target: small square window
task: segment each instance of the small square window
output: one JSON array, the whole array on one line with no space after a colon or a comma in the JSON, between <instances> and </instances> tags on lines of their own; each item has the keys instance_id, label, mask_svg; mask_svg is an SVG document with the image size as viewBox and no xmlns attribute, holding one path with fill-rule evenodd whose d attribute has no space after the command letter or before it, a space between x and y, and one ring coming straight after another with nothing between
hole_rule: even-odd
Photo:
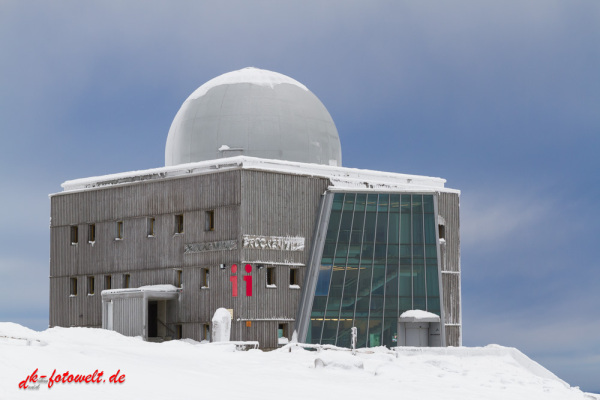
<instances>
[{"instance_id":1,"label":"small square window","mask_svg":"<svg viewBox=\"0 0 600 400\"><path fill-rule=\"evenodd\" d=\"M72 245L76 245L78 242L78 226L75 225L70 227L70 237L71 243Z\"/></svg>"},{"instance_id":2,"label":"small square window","mask_svg":"<svg viewBox=\"0 0 600 400\"><path fill-rule=\"evenodd\" d=\"M70 295L73 296L77 296L77 278L75 277L71 277L70 280Z\"/></svg>"},{"instance_id":3,"label":"small square window","mask_svg":"<svg viewBox=\"0 0 600 400\"><path fill-rule=\"evenodd\" d=\"M202 268L201 271L201 288L209 288L209 269L207 268Z\"/></svg>"},{"instance_id":4,"label":"small square window","mask_svg":"<svg viewBox=\"0 0 600 400\"><path fill-rule=\"evenodd\" d=\"M266 283L268 287L274 287L276 283L275 282L275 267L267 267L266 270Z\"/></svg>"},{"instance_id":5,"label":"small square window","mask_svg":"<svg viewBox=\"0 0 600 400\"><path fill-rule=\"evenodd\" d=\"M130 274L124 274L123 277L123 288L130 288Z\"/></svg>"},{"instance_id":6,"label":"small square window","mask_svg":"<svg viewBox=\"0 0 600 400\"><path fill-rule=\"evenodd\" d=\"M181 234L184 232L183 215L184 214L180 214L175 216L175 234Z\"/></svg>"},{"instance_id":7,"label":"small square window","mask_svg":"<svg viewBox=\"0 0 600 400\"><path fill-rule=\"evenodd\" d=\"M298 276L299 270L296 268L291 268L289 277L290 278L289 283L290 286L297 286L299 281L298 280Z\"/></svg>"},{"instance_id":8,"label":"small square window","mask_svg":"<svg viewBox=\"0 0 600 400\"><path fill-rule=\"evenodd\" d=\"M117 224L116 239L118 240L122 240L124 236L124 232L123 221L118 221Z\"/></svg>"},{"instance_id":9,"label":"small square window","mask_svg":"<svg viewBox=\"0 0 600 400\"><path fill-rule=\"evenodd\" d=\"M87 280L88 288L87 286L87 291L88 295L94 295L95 293L95 277L93 276L88 276Z\"/></svg>"},{"instance_id":10,"label":"small square window","mask_svg":"<svg viewBox=\"0 0 600 400\"><path fill-rule=\"evenodd\" d=\"M90 224L88 227L88 242L90 243L94 243L95 241L95 236L96 232L95 228L95 224Z\"/></svg>"},{"instance_id":11,"label":"small square window","mask_svg":"<svg viewBox=\"0 0 600 400\"><path fill-rule=\"evenodd\" d=\"M205 212L205 230L208 231L212 231L215 229L215 225L214 210L210 210Z\"/></svg>"},{"instance_id":12,"label":"small square window","mask_svg":"<svg viewBox=\"0 0 600 400\"><path fill-rule=\"evenodd\" d=\"M147 218L147 236L150 237L154 237L155 233L155 219L154 217L151 217Z\"/></svg>"}]
</instances>

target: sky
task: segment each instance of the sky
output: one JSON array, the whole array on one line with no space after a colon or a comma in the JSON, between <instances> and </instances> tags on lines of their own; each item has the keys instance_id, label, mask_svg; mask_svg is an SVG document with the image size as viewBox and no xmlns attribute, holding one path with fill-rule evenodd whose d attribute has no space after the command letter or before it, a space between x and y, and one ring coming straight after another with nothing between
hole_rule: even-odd
<instances>
[{"instance_id":1,"label":"sky","mask_svg":"<svg viewBox=\"0 0 600 400\"><path fill-rule=\"evenodd\" d=\"M416 1L115 1L58 1L0 0L0 185L0 321L12 321L40 331L48 326L49 194L61 191L60 183L70 179L164 166L164 144L172 120L185 98L203 83L223 73L249 66L281 72L306 85L326 105L341 135L343 166L442 177L461 193L461 246L464 346L480 346L494 343L518 348L563 379L588 391L600 393L600 263L594 234L600 225L600 156L600 3L594 0Z\"/></svg>"}]
</instances>

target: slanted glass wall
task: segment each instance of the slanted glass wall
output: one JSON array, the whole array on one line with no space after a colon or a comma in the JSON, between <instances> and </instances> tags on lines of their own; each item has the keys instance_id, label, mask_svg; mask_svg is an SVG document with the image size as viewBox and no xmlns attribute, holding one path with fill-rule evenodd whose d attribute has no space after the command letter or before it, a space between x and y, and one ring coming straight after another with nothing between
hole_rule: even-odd
<instances>
[{"instance_id":1,"label":"slanted glass wall","mask_svg":"<svg viewBox=\"0 0 600 400\"><path fill-rule=\"evenodd\" d=\"M421 309L440 315L440 303L434 205L434 196L429 194L391 194L335 193L323 251L307 337L307 342L349 347L351 342L351 327L356 326L358 331L357 347L396 346L398 316L406 310Z\"/></svg>"}]
</instances>

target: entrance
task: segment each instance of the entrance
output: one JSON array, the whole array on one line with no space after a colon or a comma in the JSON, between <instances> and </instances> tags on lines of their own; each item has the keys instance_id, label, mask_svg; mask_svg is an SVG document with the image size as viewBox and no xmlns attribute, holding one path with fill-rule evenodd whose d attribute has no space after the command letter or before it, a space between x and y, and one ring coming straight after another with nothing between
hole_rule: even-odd
<instances>
[{"instance_id":1,"label":"entrance","mask_svg":"<svg viewBox=\"0 0 600 400\"><path fill-rule=\"evenodd\" d=\"M148 336L149 338L158 336L158 306L157 301L148 301Z\"/></svg>"}]
</instances>

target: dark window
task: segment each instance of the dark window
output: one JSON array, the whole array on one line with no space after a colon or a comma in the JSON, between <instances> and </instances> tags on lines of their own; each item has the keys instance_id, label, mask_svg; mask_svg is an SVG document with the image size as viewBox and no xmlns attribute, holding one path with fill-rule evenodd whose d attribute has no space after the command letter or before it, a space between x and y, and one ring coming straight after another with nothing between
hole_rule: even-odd
<instances>
[{"instance_id":1,"label":"dark window","mask_svg":"<svg viewBox=\"0 0 600 400\"><path fill-rule=\"evenodd\" d=\"M118 221L117 224L116 239L123 239L124 234L123 227L123 221Z\"/></svg>"},{"instance_id":2,"label":"dark window","mask_svg":"<svg viewBox=\"0 0 600 400\"><path fill-rule=\"evenodd\" d=\"M440 224L439 226L438 224L438 229L439 239L444 239L445 241L445 226Z\"/></svg>"},{"instance_id":3,"label":"dark window","mask_svg":"<svg viewBox=\"0 0 600 400\"><path fill-rule=\"evenodd\" d=\"M95 292L95 280L94 276L88 276L87 281L88 285L87 290L88 295L93 295Z\"/></svg>"},{"instance_id":4,"label":"dark window","mask_svg":"<svg viewBox=\"0 0 600 400\"><path fill-rule=\"evenodd\" d=\"M95 224L90 224L88 227L88 242L95 242L95 235L96 233L95 228Z\"/></svg>"},{"instance_id":5,"label":"dark window","mask_svg":"<svg viewBox=\"0 0 600 400\"><path fill-rule=\"evenodd\" d=\"M214 210L210 210L205 212L205 230L208 231L213 231L215 228L214 214Z\"/></svg>"},{"instance_id":6,"label":"dark window","mask_svg":"<svg viewBox=\"0 0 600 400\"><path fill-rule=\"evenodd\" d=\"M184 232L183 218L183 214L180 214L175 216L175 232L176 234L180 234Z\"/></svg>"},{"instance_id":7,"label":"dark window","mask_svg":"<svg viewBox=\"0 0 600 400\"><path fill-rule=\"evenodd\" d=\"M70 295L72 296L76 296L77 294L77 278L75 277L71 277L70 280Z\"/></svg>"},{"instance_id":8,"label":"dark window","mask_svg":"<svg viewBox=\"0 0 600 400\"><path fill-rule=\"evenodd\" d=\"M71 244L74 245L78 243L78 226L71 226L70 229L70 236Z\"/></svg>"},{"instance_id":9,"label":"dark window","mask_svg":"<svg viewBox=\"0 0 600 400\"><path fill-rule=\"evenodd\" d=\"M175 325L176 329L176 339L182 339L182 326L181 324L177 324Z\"/></svg>"},{"instance_id":10,"label":"dark window","mask_svg":"<svg viewBox=\"0 0 600 400\"><path fill-rule=\"evenodd\" d=\"M147 236L151 237L155 235L155 218L151 217L147 219Z\"/></svg>"},{"instance_id":11,"label":"dark window","mask_svg":"<svg viewBox=\"0 0 600 400\"><path fill-rule=\"evenodd\" d=\"M202 268L201 271L201 287L204 288L208 288L209 286L209 269L207 268Z\"/></svg>"},{"instance_id":12,"label":"dark window","mask_svg":"<svg viewBox=\"0 0 600 400\"><path fill-rule=\"evenodd\" d=\"M176 286L181 288L182 286L182 270L176 270Z\"/></svg>"},{"instance_id":13,"label":"dark window","mask_svg":"<svg viewBox=\"0 0 600 400\"><path fill-rule=\"evenodd\" d=\"M130 286L130 274L124 274L123 277L123 288L129 288Z\"/></svg>"},{"instance_id":14,"label":"dark window","mask_svg":"<svg viewBox=\"0 0 600 400\"><path fill-rule=\"evenodd\" d=\"M112 287L112 276L110 275L105 275L104 280L104 289L107 290L111 289Z\"/></svg>"},{"instance_id":15,"label":"dark window","mask_svg":"<svg viewBox=\"0 0 600 400\"><path fill-rule=\"evenodd\" d=\"M283 337L288 338L287 328L287 324L283 323L279 323L281 324L278 324L278 338L282 338Z\"/></svg>"},{"instance_id":16,"label":"dark window","mask_svg":"<svg viewBox=\"0 0 600 400\"><path fill-rule=\"evenodd\" d=\"M290 271L290 280L289 284L292 285L298 285L298 269L296 268L291 268Z\"/></svg>"},{"instance_id":17,"label":"dark window","mask_svg":"<svg viewBox=\"0 0 600 400\"><path fill-rule=\"evenodd\" d=\"M203 324L203 332L202 339L210 341L211 340L210 329L210 325L208 324Z\"/></svg>"},{"instance_id":18,"label":"dark window","mask_svg":"<svg viewBox=\"0 0 600 400\"><path fill-rule=\"evenodd\" d=\"M275 267L267 267L266 272L266 284L269 286L274 286L275 284Z\"/></svg>"}]
</instances>

